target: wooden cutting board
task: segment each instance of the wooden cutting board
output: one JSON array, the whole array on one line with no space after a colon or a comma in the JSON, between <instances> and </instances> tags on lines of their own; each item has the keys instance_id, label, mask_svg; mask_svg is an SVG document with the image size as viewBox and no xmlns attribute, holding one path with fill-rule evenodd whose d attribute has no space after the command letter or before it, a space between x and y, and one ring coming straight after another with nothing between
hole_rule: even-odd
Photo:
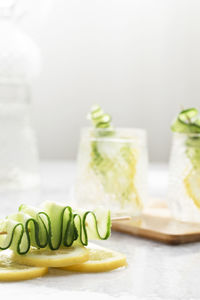
<instances>
[{"instance_id":1,"label":"wooden cutting board","mask_svg":"<svg viewBox=\"0 0 200 300\"><path fill-rule=\"evenodd\" d=\"M164 205L157 205L145 210L142 216L126 221L116 221L112 222L112 230L121 232L144 238L157 241L168 244L175 245L200 241L200 224L194 223L179 222L170 217L169 209Z\"/></svg>"}]
</instances>

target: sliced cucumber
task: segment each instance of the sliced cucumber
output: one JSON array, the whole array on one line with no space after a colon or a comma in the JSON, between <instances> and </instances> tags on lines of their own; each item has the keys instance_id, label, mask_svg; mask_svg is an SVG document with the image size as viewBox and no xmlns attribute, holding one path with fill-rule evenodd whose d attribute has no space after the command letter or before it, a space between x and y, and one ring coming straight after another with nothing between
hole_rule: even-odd
<instances>
[{"instance_id":1,"label":"sliced cucumber","mask_svg":"<svg viewBox=\"0 0 200 300\"><path fill-rule=\"evenodd\" d=\"M200 133L199 114L198 110L195 108L191 108L186 110L181 111L175 121L172 125L171 127L172 131L176 132L185 133Z\"/></svg>"},{"instance_id":2,"label":"sliced cucumber","mask_svg":"<svg viewBox=\"0 0 200 300\"><path fill-rule=\"evenodd\" d=\"M184 133L187 134L187 138L185 143L186 147L186 153L192 164L195 169L200 168L200 139L199 135L200 131L200 118L198 110L195 108L189 108L189 109L181 111L175 121L172 125L171 127L172 131L180 133Z\"/></svg>"},{"instance_id":3,"label":"sliced cucumber","mask_svg":"<svg viewBox=\"0 0 200 300\"><path fill-rule=\"evenodd\" d=\"M88 119L92 120L92 122L95 128L110 128L111 126L111 116L109 114L105 114L101 107L97 105L96 105L92 107L91 111L88 115Z\"/></svg>"},{"instance_id":4,"label":"sliced cucumber","mask_svg":"<svg viewBox=\"0 0 200 300\"><path fill-rule=\"evenodd\" d=\"M75 242L80 245L88 245L88 239L108 239L111 229L110 211L93 212L89 211L81 212L73 211L71 207L62 205L62 204L51 202L44 202L42 211L31 206L21 205L18 213L9 216L0 222L0 229L1 233L7 233L0 235L0 249L3 250L10 248L15 252L19 254L25 254L29 251L31 247L40 248L48 248L55 251L61 247L70 247Z\"/></svg>"}]
</instances>

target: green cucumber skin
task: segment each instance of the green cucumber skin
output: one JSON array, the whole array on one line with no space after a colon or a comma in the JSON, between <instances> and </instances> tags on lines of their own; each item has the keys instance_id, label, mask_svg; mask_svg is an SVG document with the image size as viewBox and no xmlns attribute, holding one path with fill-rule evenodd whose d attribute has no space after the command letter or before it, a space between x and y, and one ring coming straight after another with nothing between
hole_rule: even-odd
<instances>
[{"instance_id":1,"label":"green cucumber skin","mask_svg":"<svg viewBox=\"0 0 200 300\"><path fill-rule=\"evenodd\" d=\"M186 154L187 156L190 160L194 169L200 169L200 137L194 135L200 133L200 122L199 113L197 109L195 108L190 108L180 112L178 116L172 125L171 128L172 131L175 132L188 134L185 144L186 146Z\"/></svg>"},{"instance_id":2,"label":"green cucumber skin","mask_svg":"<svg viewBox=\"0 0 200 300\"><path fill-rule=\"evenodd\" d=\"M31 247L43 248L47 247L51 250L56 250L62 247L70 247L75 242L80 245L86 246L88 242L90 226L88 226L88 217L93 218L95 233L95 239L107 240L111 232L111 222L110 213L108 210L106 221L104 234L100 234L98 224L102 221L97 218L94 212L88 211L85 212L81 215L77 213L73 213L72 208L68 206L58 207L53 202L52 204L54 211L59 210L59 214L60 226L52 226L52 222L51 218L48 214L48 212L40 211L36 213L35 218L31 217L24 222L18 222L11 228L10 233L0 238L0 249L5 250L9 248L21 255L28 253ZM10 219L5 219L6 224L9 224L9 220ZM5 239L8 240L7 244L3 245ZM3 222L1 222L1 229L3 229ZM20 213L23 213L22 210L20 207ZM26 210L27 206L24 206L24 210ZM55 240L55 236L59 238ZM10 221L13 225L12 219ZM40 240L42 235L42 241Z\"/></svg>"}]
</instances>

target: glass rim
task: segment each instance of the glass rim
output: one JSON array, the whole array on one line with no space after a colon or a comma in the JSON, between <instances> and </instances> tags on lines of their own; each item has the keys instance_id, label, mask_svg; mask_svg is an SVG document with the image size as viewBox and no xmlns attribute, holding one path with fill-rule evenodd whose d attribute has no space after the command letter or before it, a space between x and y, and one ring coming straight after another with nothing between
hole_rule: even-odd
<instances>
[{"instance_id":1,"label":"glass rim","mask_svg":"<svg viewBox=\"0 0 200 300\"><path fill-rule=\"evenodd\" d=\"M82 127L81 130L81 135L85 133L88 134L91 132L110 132L114 129L115 131L131 133L132 133L136 134L132 136L113 136L89 136L90 140L93 141L102 141L123 143L132 143L136 141L136 139L138 139L140 143L146 144L147 142L147 136L146 131L145 129L135 128L120 127L112 128L100 128L86 127Z\"/></svg>"},{"instance_id":2,"label":"glass rim","mask_svg":"<svg viewBox=\"0 0 200 300\"><path fill-rule=\"evenodd\" d=\"M200 133L193 133L179 132L173 132L173 135L176 136L183 136L196 137L200 137Z\"/></svg>"},{"instance_id":3,"label":"glass rim","mask_svg":"<svg viewBox=\"0 0 200 300\"><path fill-rule=\"evenodd\" d=\"M95 128L91 126L82 127L81 130L82 131L86 130L97 131L105 131L109 132L114 130L117 131L131 131L137 133L141 133L139 132L146 134L146 132L147 132L145 128L128 127L122 127L100 128Z\"/></svg>"}]
</instances>

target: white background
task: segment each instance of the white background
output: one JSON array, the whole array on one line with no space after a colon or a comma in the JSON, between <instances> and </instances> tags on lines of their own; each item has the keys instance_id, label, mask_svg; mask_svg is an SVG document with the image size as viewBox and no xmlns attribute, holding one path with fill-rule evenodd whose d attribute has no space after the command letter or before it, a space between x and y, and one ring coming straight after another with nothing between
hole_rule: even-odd
<instances>
[{"instance_id":1,"label":"white background","mask_svg":"<svg viewBox=\"0 0 200 300\"><path fill-rule=\"evenodd\" d=\"M105 111L111 113L115 126L141 127L147 129L150 161L168 161L171 138L170 123L179 110L191 106L199 107L200 97L200 0L78 0L37 0L31 1L31 13L22 20L23 28L34 38L41 50L43 64L41 74L34 84L33 89L33 119L39 142L41 158L75 158L78 144L80 128L88 124L85 117L91 105L95 103L101 104Z\"/></svg>"}]
</instances>

